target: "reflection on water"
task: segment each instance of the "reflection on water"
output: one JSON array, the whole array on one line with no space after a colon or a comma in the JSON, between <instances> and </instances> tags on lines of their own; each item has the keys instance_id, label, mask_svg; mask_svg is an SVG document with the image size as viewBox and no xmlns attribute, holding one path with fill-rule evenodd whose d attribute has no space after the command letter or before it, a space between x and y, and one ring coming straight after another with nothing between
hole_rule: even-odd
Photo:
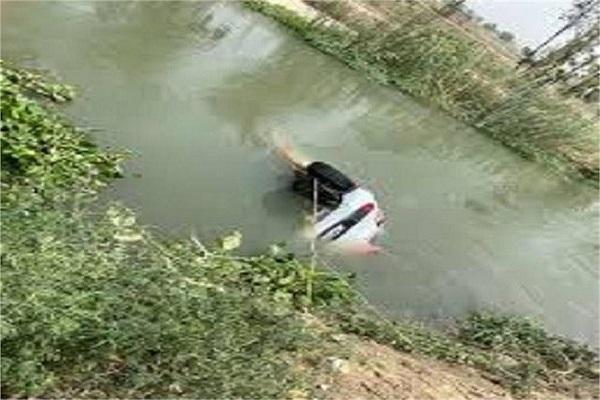
<instances>
[{"instance_id":1,"label":"reflection on water","mask_svg":"<svg viewBox=\"0 0 600 400\"><path fill-rule=\"evenodd\" d=\"M279 127L285 124L287 119L296 114L295 110L304 109L304 113L296 117L305 119L307 124L312 122L311 113L315 114L321 111L326 111L334 115L338 125L344 125L353 120L359 118L367 110L359 104L359 83L353 78L340 69L327 70L328 60L321 58L311 59L315 54L309 48L281 46L266 59L261 62L259 67L251 73L247 71L229 74L219 87L213 88L210 104L215 114L228 121L237 123L240 136L244 142L261 135L267 126ZM321 119L317 125L312 127L312 131L325 131L331 128L326 120ZM340 85L331 85L332 80Z\"/></svg>"},{"instance_id":2,"label":"reflection on water","mask_svg":"<svg viewBox=\"0 0 600 400\"><path fill-rule=\"evenodd\" d=\"M359 260L333 256L331 261L356 274L369 299L391 314L438 318L461 315L470 310L488 307L540 316L552 330L592 342L598 338L598 226L597 192L585 186L564 183L535 164L528 163L461 124L398 93L370 83L338 63L296 41L262 17L242 11L235 3L181 2L2 2L2 51L5 58L54 71L80 88L81 96L67 111L82 125L100 128L95 134L100 143L133 150L135 155L126 169L143 177L120 180L106 193L136 209L146 223L184 235L194 228L205 241L236 228L244 233L244 251L252 252L284 240L301 254L308 246L298 235L303 219L302 204L284 190L289 177L273 156L264 132L275 127L304 153L316 159L327 160L376 191L389 220L383 239L385 250L380 256Z\"/></svg>"}]
</instances>

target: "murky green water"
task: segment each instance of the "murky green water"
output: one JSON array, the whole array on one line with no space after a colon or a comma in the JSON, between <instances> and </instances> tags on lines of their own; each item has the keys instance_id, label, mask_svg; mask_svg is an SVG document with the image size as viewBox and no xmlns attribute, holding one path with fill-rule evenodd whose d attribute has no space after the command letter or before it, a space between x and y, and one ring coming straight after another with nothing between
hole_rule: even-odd
<instances>
[{"instance_id":1,"label":"murky green water","mask_svg":"<svg viewBox=\"0 0 600 400\"><path fill-rule=\"evenodd\" d=\"M459 316L470 310L489 307L541 317L551 330L594 343L598 337L598 192L583 185L564 183L466 127L397 93L365 81L361 76L289 37L284 31L260 16L243 11L238 5L184 2L86 2L6 2L2 3L2 58L48 70L79 87L80 98L67 110L80 124L96 128L95 135L100 144L133 150L135 156L128 165L129 177L116 183L106 194L138 210L144 222L183 235L194 229L205 240L237 228L245 234L245 251L255 251L283 239L299 249L303 244L296 235L302 219L298 203L283 190L287 179L262 136L271 126L287 133L306 155L332 162L375 189L389 218L383 254L365 259L331 259L343 269L355 272L369 299L391 314L430 319Z\"/></svg>"}]
</instances>

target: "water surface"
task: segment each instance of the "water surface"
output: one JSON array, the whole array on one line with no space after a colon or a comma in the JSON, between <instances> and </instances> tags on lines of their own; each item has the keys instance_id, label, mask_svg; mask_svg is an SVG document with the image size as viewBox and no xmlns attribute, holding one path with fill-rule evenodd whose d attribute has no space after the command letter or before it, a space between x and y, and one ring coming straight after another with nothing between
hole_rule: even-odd
<instances>
[{"instance_id":1,"label":"water surface","mask_svg":"<svg viewBox=\"0 0 600 400\"><path fill-rule=\"evenodd\" d=\"M384 254L364 259L329 258L340 270L353 271L368 298L388 314L432 320L462 315L473 309L491 308L540 317L552 331L595 344L598 338L598 203L596 191L584 185L564 182L463 125L390 89L383 88L296 40L274 24L231 3L183 2L3 2L2 7L2 58L46 70L77 86L80 96L66 111L80 124L94 128L95 139L102 145L133 150L134 156L127 165L128 177L115 183L106 194L137 210L143 222L175 234L186 235L194 229L204 241L237 228L244 232L244 252L260 251L273 242L285 241L301 252L309 247L296 234L302 223L301 205L285 190L287 177L264 139L266 131L274 127L287 134L304 154L333 163L376 191L390 221L383 239Z\"/></svg>"}]
</instances>

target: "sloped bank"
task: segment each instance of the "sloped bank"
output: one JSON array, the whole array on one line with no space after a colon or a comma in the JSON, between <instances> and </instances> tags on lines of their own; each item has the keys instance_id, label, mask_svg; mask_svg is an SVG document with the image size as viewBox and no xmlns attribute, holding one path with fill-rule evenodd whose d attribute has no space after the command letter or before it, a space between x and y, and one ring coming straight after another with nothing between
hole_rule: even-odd
<instances>
[{"instance_id":1,"label":"sloped bank","mask_svg":"<svg viewBox=\"0 0 600 400\"><path fill-rule=\"evenodd\" d=\"M3 397L82 397L293 398L357 396L376 399L379 383L388 385L388 396L421 395L434 399L475 398L477 394L509 397L508 391L525 396L540 390L557 398L577 394L587 398L597 390L596 354L583 346L548 334L532 321L484 314L475 315L458 324L454 333L436 332L409 322L389 322L368 311L346 279L324 269L312 270L307 264L282 251L251 257L239 257L232 254L240 238L235 234L208 248L196 240L169 240L139 225L132 212L115 204L100 210L94 200L98 191L120 173L121 156L101 151L56 111L53 103L67 101L74 95L69 87L49 83L39 75L3 66L0 80L2 93L2 244L2 313L0 323ZM424 368L431 377L449 384L446 391L427 391L432 381L422 378ZM391 366L403 361L404 370Z\"/></svg>"},{"instance_id":2,"label":"sloped bank","mask_svg":"<svg viewBox=\"0 0 600 400\"><path fill-rule=\"evenodd\" d=\"M420 2L378 2L366 3L353 0L327 1L283 0L246 0L246 7L261 13L279 22L316 49L332 56L376 82L393 87L443 110L453 116L503 144L523 156L543 163L564 177L580 179L597 186L600 175L600 147L597 118L552 91L541 87L542 78L515 71L515 67L502 60L490 49L444 23L438 15Z\"/></svg>"}]
</instances>

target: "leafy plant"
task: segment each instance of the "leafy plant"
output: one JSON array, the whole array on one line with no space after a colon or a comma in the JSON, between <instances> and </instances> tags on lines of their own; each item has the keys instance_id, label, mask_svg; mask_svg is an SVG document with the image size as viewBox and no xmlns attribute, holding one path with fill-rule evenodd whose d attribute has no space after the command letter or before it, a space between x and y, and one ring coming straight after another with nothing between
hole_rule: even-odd
<instances>
[{"instance_id":1,"label":"leafy plant","mask_svg":"<svg viewBox=\"0 0 600 400\"><path fill-rule=\"evenodd\" d=\"M128 397L132 396L216 398L273 398L298 385L299 380L291 369L292 354L308 348L315 340L290 306L262 293L232 286L229 279L211 280L217 268L225 275L231 262L226 259L206 260L189 256L189 247L175 243L165 246L135 225L127 211L112 208L100 220L86 214L74 214L60 207L54 210L40 209L26 219L20 210L3 210L2 277L2 380L4 396ZM123 239L133 233L139 234L139 240ZM247 261L237 259L236 264L246 265Z\"/></svg>"},{"instance_id":2,"label":"leafy plant","mask_svg":"<svg viewBox=\"0 0 600 400\"><path fill-rule=\"evenodd\" d=\"M47 199L57 194L56 190L77 186L80 191L93 192L104 185L111 179L120 175L119 162L123 156L102 152L89 141L85 133L71 124L39 100L45 100L62 102L71 99L74 91L68 86L49 83L38 75L8 67L2 62L0 71L1 105L1 118L0 136L3 195L3 201L15 201L19 191L9 190L18 186L26 186L33 192Z\"/></svg>"}]
</instances>

